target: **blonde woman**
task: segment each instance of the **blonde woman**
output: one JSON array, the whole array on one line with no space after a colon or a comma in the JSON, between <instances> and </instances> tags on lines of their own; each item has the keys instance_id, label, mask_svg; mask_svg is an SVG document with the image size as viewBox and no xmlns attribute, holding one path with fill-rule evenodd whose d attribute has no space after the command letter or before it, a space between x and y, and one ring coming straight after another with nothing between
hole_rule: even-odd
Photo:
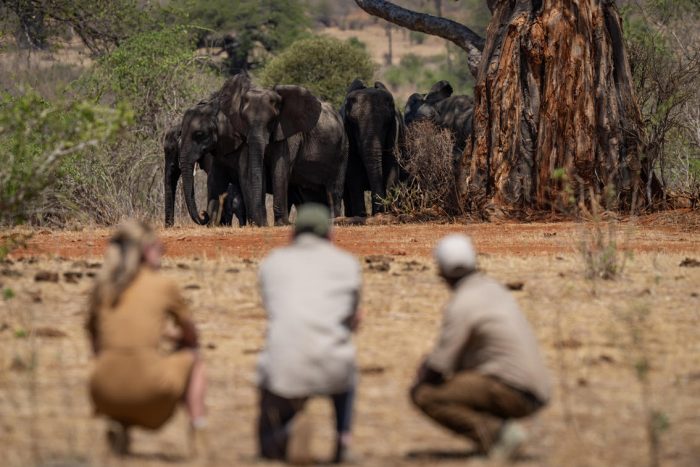
<instances>
[{"instance_id":1,"label":"blonde woman","mask_svg":"<svg viewBox=\"0 0 700 467\"><path fill-rule=\"evenodd\" d=\"M192 449L196 452L204 447L204 429L206 425L204 399L206 384L203 362L198 353L197 334L188 309L176 285L158 273L163 247L151 229L143 223L131 221L121 225L108 244L103 266L97 278L90 300L87 326L96 358L96 363L89 382L90 393L96 413L107 416L111 421L107 434L110 447L119 455L127 454L129 449L129 427L136 426L151 429L158 429L170 418L179 402L184 402L190 416ZM169 317L173 320L179 332L166 331ZM170 350L163 350L169 342Z\"/></svg>"}]
</instances>

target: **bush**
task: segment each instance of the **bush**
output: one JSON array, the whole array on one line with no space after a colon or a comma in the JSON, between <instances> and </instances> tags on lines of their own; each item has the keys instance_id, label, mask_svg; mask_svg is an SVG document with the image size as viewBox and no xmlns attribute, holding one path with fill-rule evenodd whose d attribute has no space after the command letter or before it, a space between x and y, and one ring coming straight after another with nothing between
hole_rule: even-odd
<instances>
[{"instance_id":1,"label":"bush","mask_svg":"<svg viewBox=\"0 0 700 467\"><path fill-rule=\"evenodd\" d=\"M441 80L448 80L453 87L456 94L471 94L474 82L468 71L466 64L456 63L450 68L444 55L440 55L428 58L409 53L403 56L399 64L387 68L384 72L384 79L391 87L396 88L406 85L416 88L417 92L426 92L435 83ZM458 57L465 54L460 50L452 54Z\"/></svg>"},{"instance_id":2,"label":"bush","mask_svg":"<svg viewBox=\"0 0 700 467\"><path fill-rule=\"evenodd\" d=\"M99 146L122 129L132 120L130 111L123 105L111 109L84 102L65 103L61 102L49 103L33 92L28 92L19 97L4 96L0 101L0 224L13 225L44 214L42 200L46 194L69 169L72 160L86 156L87 152Z\"/></svg>"},{"instance_id":3,"label":"bush","mask_svg":"<svg viewBox=\"0 0 700 467\"><path fill-rule=\"evenodd\" d=\"M270 86L277 84L294 84L306 87L322 99L330 102L336 109L341 105L346 93L347 88L354 79L358 78L369 82L373 76L375 67L366 51L347 42L327 37L315 37L298 41L293 44L272 60L261 70L259 77L263 85Z\"/></svg>"},{"instance_id":4,"label":"bush","mask_svg":"<svg viewBox=\"0 0 700 467\"><path fill-rule=\"evenodd\" d=\"M283 49L306 34L309 24L302 2L297 0L179 0L176 4L189 11L189 17L192 24L200 27L199 38L200 42L211 31L232 34L236 39L237 44L234 61L245 63L245 68L255 68L261 65L259 58L254 56L254 49L261 47L270 54Z\"/></svg>"},{"instance_id":5,"label":"bush","mask_svg":"<svg viewBox=\"0 0 700 467\"><path fill-rule=\"evenodd\" d=\"M115 102L128 101L135 110L138 119L143 123L152 124L156 115L171 110L182 107L183 102L204 97L204 95L195 96L202 91L193 85L197 74L207 73L206 69L197 64L193 50L193 39L184 27L175 27L139 34L126 41L112 52L99 60L93 72L82 78L77 87L94 98Z\"/></svg>"},{"instance_id":6,"label":"bush","mask_svg":"<svg viewBox=\"0 0 700 467\"><path fill-rule=\"evenodd\" d=\"M407 180L392 188L384 201L388 212L399 215L420 215L430 211L437 216L453 216L463 212L459 206L453 153L454 139L452 133L446 129L440 129L428 121L420 121L412 124L407 130L403 146L396 154L399 164L408 175Z\"/></svg>"}]
</instances>

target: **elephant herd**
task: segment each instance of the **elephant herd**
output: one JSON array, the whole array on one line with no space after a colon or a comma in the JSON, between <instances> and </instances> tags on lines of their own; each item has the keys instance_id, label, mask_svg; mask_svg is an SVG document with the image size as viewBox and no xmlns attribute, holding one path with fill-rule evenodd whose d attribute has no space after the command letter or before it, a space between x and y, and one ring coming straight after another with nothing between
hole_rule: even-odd
<instances>
[{"instance_id":1,"label":"elephant herd","mask_svg":"<svg viewBox=\"0 0 700 467\"><path fill-rule=\"evenodd\" d=\"M185 203L192 221L201 225L231 224L234 214L242 226L249 223L259 226L267 225L266 194L272 194L275 225L288 224L291 206L315 201L329 207L334 216L366 217L365 191L371 191L371 215L383 211L382 201L391 187L407 175L402 171L395 153L401 148L406 126L415 121L429 119L439 126L453 131L456 137L455 152L459 152L471 130L472 100L466 96L452 96L452 87L445 81L437 82L427 94L413 94L405 107L405 118L396 110L392 94L382 83L376 82L373 87L366 87L359 79L352 82L339 112L304 88L293 85L278 85L269 89L256 86L246 73L242 72L228 79L220 89L185 112L180 123L167 131L164 140L165 166L165 226L173 226L176 189L181 176ZM197 166L207 173L207 203L205 209L199 210L195 199L194 174Z\"/></svg>"}]
</instances>

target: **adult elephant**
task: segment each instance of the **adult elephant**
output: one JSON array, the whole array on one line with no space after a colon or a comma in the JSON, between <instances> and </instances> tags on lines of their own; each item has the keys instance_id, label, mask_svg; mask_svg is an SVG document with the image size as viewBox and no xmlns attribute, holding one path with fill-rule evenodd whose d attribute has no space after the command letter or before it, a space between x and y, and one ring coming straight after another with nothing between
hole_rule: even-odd
<instances>
[{"instance_id":1,"label":"adult elephant","mask_svg":"<svg viewBox=\"0 0 700 467\"><path fill-rule=\"evenodd\" d=\"M454 136L454 153L461 155L472 130L473 100L469 95L453 95L453 89L448 81L443 80L434 84L427 94L414 94L409 97L404 110L404 117L406 126L410 126L415 121L429 120L441 128L450 130Z\"/></svg>"},{"instance_id":2,"label":"adult elephant","mask_svg":"<svg viewBox=\"0 0 700 467\"><path fill-rule=\"evenodd\" d=\"M209 207L202 216L198 213L192 190L193 182L192 170L195 161L206 152L214 153L211 172L208 178L208 206L215 205L229 180L238 180L248 220L259 226L266 225L265 194L270 183L275 201L275 223L287 223L290 202L300 202L304 197L290 198L289 194L306 190L315 191L321 186L328 195L329 203L336 212L339 208L347 159L346 144L341 119L329 106L323 104L306 89L298 86L275 86L272 90L255 87L246 73L239 73L228 80L210 101L208 106L187 112L183 118L180 153L183 180L188 211L195 222L206 223L211 215Z\"/></svg>"},{"instance_id":3,"label":"adult elephant","mask_svg":"<svg viewBox=\"0 0 700 467\"><path fill-rule=\"evenodd\" d=\"M400 145L400 141L403 135L403 121L400 114L395 107L393 96L381 82L375 82L374 87L366 87L361 80L355 80L350 86L341 110L349 142L349 153L344 196L346 216L366 216L364 191L370 189L372 194L372 215L383 211L382 199L386 197L387 190L398 181L401 171L394 152Z\"/></svg>"},{"instance_id":4,"label":"adult elephant","mask_svg":"<svg viewBox=\"0 0 700 467\"><path fill-rule=\"evenodd\" d=\"M173 126L165 133L163 144L164 150L164 195L165 227L171 227L174 223L175 198L178 182L182 172L180 166L180 147L181 123ZM233 214L237 216L240 225L245 225L246 219L240 189L233 183L228 185L223 209L214 216L222 225L231 225ZM208 174L211 170L213 159L213 153L206 152L194 163Z\"/></svg>"}]
</instances>

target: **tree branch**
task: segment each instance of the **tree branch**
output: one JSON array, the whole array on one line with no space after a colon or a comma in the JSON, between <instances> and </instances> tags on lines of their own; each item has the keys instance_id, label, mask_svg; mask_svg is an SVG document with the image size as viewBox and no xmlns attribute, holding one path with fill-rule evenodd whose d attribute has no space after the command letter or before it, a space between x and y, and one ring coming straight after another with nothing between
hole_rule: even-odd
<instances>
[{"instance_id":1,"label":"tree branch","mask_svg":"<svg viewBox=\"0 0 700 467\"><path fill-rule=\"evenodd\" d=\"M481 55L486 40L467 27L450 19L425 14L406 9L384 0L355 0L356 4L362 9L371 15L376 16L402 27L443 38L452 42L467 52L469 69L476 78Z\"/></svg>"}]
</instances>

